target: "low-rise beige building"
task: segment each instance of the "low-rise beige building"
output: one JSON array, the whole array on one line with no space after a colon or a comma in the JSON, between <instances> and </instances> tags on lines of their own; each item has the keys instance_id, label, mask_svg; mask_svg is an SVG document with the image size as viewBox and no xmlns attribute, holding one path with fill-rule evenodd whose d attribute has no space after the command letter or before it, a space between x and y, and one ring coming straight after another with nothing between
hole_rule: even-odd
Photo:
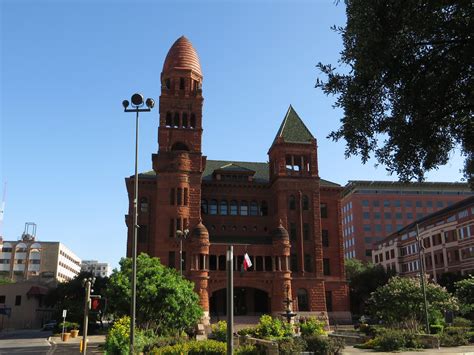
<instances>
[{"instance_id":1,"label":"low-rise beige building","mask_svg":"<svg viewBox=\"0 0 474 355\"><path fill-rule=\"evenodd\" d=\"M443 273L450 272L458 273L463 275L474 274L474 197L469 197L448 207L415 221L399 231L390 235L382 241L375 243L372 254L373 262L378 265L382 265L386 270L394 270L401 275L414 276L419 274L421 268L419 254L421 242L425 250L423 260L426 271L436 282Z\"/></svg>"},{"instance_id":2,"label":"low-rise beige building","mask_svg":"<svg viewBox=\"0 0 474 355\"><path fill-rule=\"evenodd\" d=\"M0 285L0 330L15 329L37 329L42 327L52 317L53 309L44 305L44 298L48 291L48 287L32 281L20 282Z\"/></svg>"}]
</instances>

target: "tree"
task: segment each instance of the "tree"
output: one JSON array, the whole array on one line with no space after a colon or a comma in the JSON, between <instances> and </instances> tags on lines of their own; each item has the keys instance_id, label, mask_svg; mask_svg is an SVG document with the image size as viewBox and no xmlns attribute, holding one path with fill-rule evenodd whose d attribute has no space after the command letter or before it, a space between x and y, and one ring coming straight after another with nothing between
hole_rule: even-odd
<instances>
[{"instance_id":1,"label":"tree","mask_svg":"<svg viewBox=\"0 0 474 355\"><path fill-rule=\"evenodd\" d=\"M471 62L474 45L472 37L472 4L470 0L449 1L433 0L406 1L368 0L345 0L346 6L347 22L345 27L332 27L342 35L344 48L338 62L349 69L339 73L331 64L318 63L318 67L326 78L317 80L316 87L322 89L325 94L338 96L334 105L343 109L342 125L339 129L330 133L329 137L336 141L342 138L346 140L346 157L359 154L365 164L373 153L379 163L384 164L390 173L397 173L400 179L406 181L415 178L422 180L425 172L446 164L453 149L460 147L465 158L464 175L472 184L474 180L474 131L473 108L474 67Z\"/></svg>"},{"instance_id":2,"label":"tree","mask_svg":"<svg viewBox=\"0 0 474 355\"><path fill-rule=\"evenodd\" d=\"M199 297L193 290L193 284L179 275L176 270L168 268L162 265L158 258L152 258L145 254L140 254L137 259L137 284L136 321L138 326L147 329L153 328L158 334L171 334L191 330L203 315L202 309L199 305ZM132 263L131 258L122 258L120 262L120 270L114 270L110 278L107 290L110 311L119 317L130 313L131 292L130 286Z\"/></svg>"},{"instance_id":3,"label":"tree","mask_svg":"<svg viewBox=\"0 0 474 355\"><path fill-rule=\"evenodd\" d=\"M51 289L46 296L45 303L48 306L55 306L55 311L53 316L58 322L62 322L62 310L67 309L67 320L73 322L83 325L85 289L82 283L84 278L92 277L92 274L88 272L82 272L71 280L67 282L59 283L55 289ZM107 278L97 277L93 287L95 295L103 295L107 282ZM92 322L94 322L101 319L102 314L91 312L88 319Z\"/></svg>"},{"instance_id":4,"label":"tree","mask_svg":"<svg viewBox=\"0 0 474 355\"><path fill-rule=\"evenodd\" d=\"M425 319L424 306L424 300L419 278L401 277L396 276L391 278L387 284L378 288L371 296L369 303L371 314L382 320L386 325L401 327L416 330L419 324L423 324ZM458 305L457 299L450 294L446 289L434 283L426 283L426 290L430 324L434 324L441 320L445 310L458 310Z\"/></svg>"},{"instance_id":5,"label":"tree","mask_svg":"<svg viewBox=\"0 0 474 355\"><path fill-rule=\"evenodd\" d=\"M455 293L458 299L459 299L461 312L464 314L468 314L474 310L474 275L470 275L469 277L463 280L459 281L455 283L455 289L456 289Z\"/></svg>"},{"instance_id":6,"label":"tree","mask_svg":"<svg viewBox=\"0 0 474 355\"><path fill-rule=\"evenodd\" d=\"M386 271L382 266L369 263L363 263L362 261L355 259L350 259L345 261L345 265L346 275L350 291L350 299L351 313L360 315L367 313L366 309L366 305L371 293L381 286L386 284L388 281L395 273L394 271Z\"/></svg>"}]
</instances>

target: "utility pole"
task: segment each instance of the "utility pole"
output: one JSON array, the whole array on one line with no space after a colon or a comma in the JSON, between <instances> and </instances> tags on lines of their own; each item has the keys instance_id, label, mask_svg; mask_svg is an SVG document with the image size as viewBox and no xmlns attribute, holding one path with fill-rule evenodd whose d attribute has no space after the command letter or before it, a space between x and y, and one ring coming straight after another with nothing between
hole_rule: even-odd
<instances>
[{"instance_id":1,"label":"utility pole","mask_svg":"<svg viewBox=\"0 0 474 355\"><path fill-rule=\"evenodd\" d=\"M233 355L233 307L234 309L233 302L233 245L229 246L228 247L226 260L227 262L227 288L226 292L227 298L227 355Z\"/></svg>"},{"instance_id":2,"label":"utility pole","mask_svg":"<svg viewBox=\"0 0 474 355\"><path fill-rule=\"evenodd\" d=\"M81 350L83 355L86 355L87 347L87 343L88 321L88 314L91 306L91 302L90 298L91 288L95 281L95 277L85 278L83 281L83 285L85 288L85 293L84 312L83 333L83 337Z\"/></svg>"}]
</instances>

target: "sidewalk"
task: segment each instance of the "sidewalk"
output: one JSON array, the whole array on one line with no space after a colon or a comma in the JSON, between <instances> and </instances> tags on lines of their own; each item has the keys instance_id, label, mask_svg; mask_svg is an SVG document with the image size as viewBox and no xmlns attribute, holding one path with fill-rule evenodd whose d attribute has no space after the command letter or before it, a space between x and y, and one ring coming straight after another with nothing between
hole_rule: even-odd
<instances>
[{"instance_id":1,"label":"sidewalk","mask_svg":"<svg viewBox=\"0 0 474 355\"><path fill-rule=\"evenodd\" d=\"M424 353L427 354L432 354L455 355L474 355L474 345L468 345L470 346L450 347L443 347L439 349L428 349L413 351L397 352L393 352L393 354L402 355L412 355ZM351 346L346 346L342 353L343 355L364 354L373 354L371 355L387 354L387 352L375 352L369 349L358 349Z\"/></svg>"}]
</instances>

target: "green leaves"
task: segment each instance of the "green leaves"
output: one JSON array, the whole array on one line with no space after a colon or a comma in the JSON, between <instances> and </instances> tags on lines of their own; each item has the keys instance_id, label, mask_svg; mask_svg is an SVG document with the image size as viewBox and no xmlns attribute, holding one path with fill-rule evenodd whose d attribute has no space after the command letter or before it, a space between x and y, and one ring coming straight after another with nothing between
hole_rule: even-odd
<instances>
[{"instance_id":1,"label":"green leaves","mask_svg":"<svg viewBox=\"0 0 474 355\"><path fill-rule=\"evenodd\" d=\"M194 326L202 316L202 310L199 305L199 296L193 291L194 285L180 276L174 269L167 268L161 264L158 258L152 258L145 254L140 254L137 259L137 324L144 328L153 328L159 335L173 334L188 330ZM120 270L114 270L110 278L108 289L108 294L110 305L110 310L118 316L128 315L130 311L132 261L124 258L120 262Z\"/></svg>"},{"instance_id":2,"label":"green leaves","mask_svg":"<svg viewBox=\"0 0 474 355\"><path fill-rule=\"evenodd\" d=\"M327 79L317 79L316 87L322 89L325 94L337 96L335 106L344 110L340 128L329 135L333 140L346 139L346 156L360 155L364 164L373 155L392 173L397 173L401 180L423 179L424 173L446 163L455 147L460 147L465 159L464 176L472 182L474 170L474 131L472 86L474 87L472 59L474 48L469 20L472 16L472 4L467 0L448 2L427 0L412 2L374 0L346 0L347 23L345 27L333 29L341 34L344 46L339 62L345 69L341 74L331 65L318 63L317 67Z\"/></svg>"}]
</instances>

